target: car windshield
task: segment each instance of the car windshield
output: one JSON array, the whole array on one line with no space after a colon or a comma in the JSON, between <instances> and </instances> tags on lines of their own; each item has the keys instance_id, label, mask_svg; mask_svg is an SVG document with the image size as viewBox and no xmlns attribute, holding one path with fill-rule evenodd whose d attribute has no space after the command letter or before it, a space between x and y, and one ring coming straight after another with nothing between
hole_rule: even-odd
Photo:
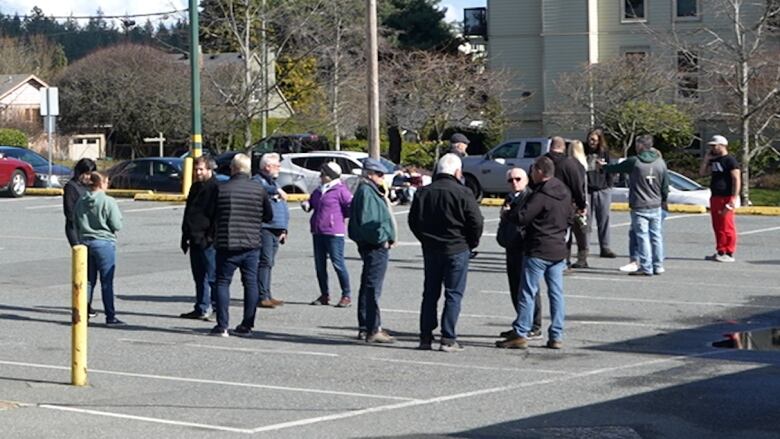
<instances>
[{"instance_id":1,"label":"car windshield","mask_svg":"<svg viewBox=\"0 0 780 439\"><path fill-rule=\"evenodd\" d=\"M669 172L670 185L676 189L682 191L692 191L705 189L704 187L692 180L691 180L684 176L675 172Z\"/></svg>"},{"instance_id":2,"label":"car windshield","mask_svg":"<svg viewBox=\"0 0 780 439\"><path fill-rule=\"evenodd\" d=\"M389 170L389 172L393 172L399 169L399 165L398 165L391 161L387 159L380 157L380 161L383 165L383 166ZM365 158L360 158L359 161L360 161L362 165L364 162L368 157L363 157Z\"/></svg>"},{"instance_id":3,"label":"car windshield","mask_svg":"<svg viewBox=\"0 0 780 439\"><path fill-rule=\"evenodd\" d=\"M6 156L18 159L26 162L33 166L43 166L48 165L48 161L42 157L36 154L29 151L23 150L8 150L4 152Z\"/></svg>"}]
</instances>

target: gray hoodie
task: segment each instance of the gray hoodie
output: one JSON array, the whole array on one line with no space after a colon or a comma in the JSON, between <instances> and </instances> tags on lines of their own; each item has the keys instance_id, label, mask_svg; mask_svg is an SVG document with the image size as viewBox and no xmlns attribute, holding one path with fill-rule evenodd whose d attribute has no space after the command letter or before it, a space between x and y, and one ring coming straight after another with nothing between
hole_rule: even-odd
<instances>
[{"instance_id":1,"label":"gray hoodie","mask_svg":"<svg viewBox=\"0 0 780 439\"><path fill-rule=\"evenodd\" d=\"M101 240L116 241L116 232L120 230L122 226L122 218L121 213L115 200L102 191L97 191L93 192L87 191L79 200L76 204L75 209L74 220L78 229L80 241L97 239Z\"/></svg>"},{"instance_id":2,"label":"gray hoodie","mask_svg":"<svg viewBox=\"0 0 780 439\"><path fill-rule=\"evenodd\" d=\"M608 173L629 173L629 205L632 210L660 208L667 200L669 183L669 179L666 164L658 151L652 149L644 151L638 155L630 157L621 163L604 166L604 171Z\"/></svg>"}]
</instances>

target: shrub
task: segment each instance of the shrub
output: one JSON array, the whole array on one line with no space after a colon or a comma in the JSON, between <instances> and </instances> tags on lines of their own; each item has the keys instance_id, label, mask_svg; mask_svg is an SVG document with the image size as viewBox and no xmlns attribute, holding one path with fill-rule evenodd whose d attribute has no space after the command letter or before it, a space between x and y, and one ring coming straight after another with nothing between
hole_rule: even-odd
<instances>
[{"instance_id":1,"label":"shrub","mask_svg":"<svg viewBox=\"0 0 780 439\"><path fill-rule=\"evenodd\" d=\"M29 146L28 137L21 131L16 129L6 128L0 128L0 145L5 146L14 146L26 148Z\"/></svg>"}]
</instances>

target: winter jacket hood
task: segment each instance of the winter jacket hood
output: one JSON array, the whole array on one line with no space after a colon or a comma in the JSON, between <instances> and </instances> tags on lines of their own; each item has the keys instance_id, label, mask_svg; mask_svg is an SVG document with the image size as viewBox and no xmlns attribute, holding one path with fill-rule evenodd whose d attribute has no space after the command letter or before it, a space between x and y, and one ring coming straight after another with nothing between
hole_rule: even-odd
<instances>
[{"instance_id":1,"label":"winter jacket hood","mask_svg":"<svg viewBox=\"0 0 780 439\"><path fill-rule=\"evenodd\" d=\"M547 155L553 162L555 166L555 178L561 182L569 189L573 203L580 209L585 209L587 204L587 198L585 180L586 174L585 169L577 160L562 153L550 151Z\"/></svg>"},{"instance_id":2,"label":"winter jacket hood","mask_svg":"<svg viewBox=\"0 0 780 439\"><path fill-rule=\"evenodd\" d=\"M571 223L573 211L570 191L558 178L552 178L544 182L532 185L532 192L524 206L514 218L521 226L525 226L525 251L528 256L540 258L550 261L557 261L565 259L568 253L566 246L566 232Z\"/></svg>"},{"instance_id":3,"label":"winter jacket hood","mask_svg":"<svg viewBox=\"0 0 780 439\"><path fill-rule=\"evenodd\" d=\"M116 241L116 232L122 228L122 218L121 213L115 200L102 191L87 192L77 202L75 208L74 220L78 228L79 238L82 243L85 240L99 240Z\"/></svg>"},{"instance_id":4,"label":"winter jacket hood","mask_svg":"<svg viewBox=\"0 0 780 439\"><path fill-rule=\"evenodd\" d=\"M363 178L358 186L353 197L350 210L350 220L348 226L348 232L349 238L356 242L359 246L380 246L395 242L397 228L384 191L371 181Z\"/></svg>"}]
</instances>

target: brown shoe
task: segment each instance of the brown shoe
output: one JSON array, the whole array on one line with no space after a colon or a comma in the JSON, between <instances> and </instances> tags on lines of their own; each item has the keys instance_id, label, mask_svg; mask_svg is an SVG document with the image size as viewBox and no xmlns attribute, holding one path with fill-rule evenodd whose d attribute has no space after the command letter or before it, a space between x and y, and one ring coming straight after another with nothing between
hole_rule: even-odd
<instances>
[{"instance_id":1,"label":"brown shoe","mask_svg":"<svg viewBox=\"0 0 780 439\"><path fill-rule=\"evenodd\" d=\"M506 339L495 343L496 347L500 348L509 349L526 349L528 346L528 341L525 337L515 336L515 338Z\"/></svg>"},{"instance_id":2,"label":"brown shoe","mask_svg":"<svg viewBox=\"0 0 780 439\"><path fill-rule=\"evenodd\" d=\"M366 341L367 343L371 343L390 344L395 343L395 338L389 335L385 331L380 330L371 335L367 336Z\"/></svg>"},{"instance_id":3,"label":"brown shoe","mask_svg":"<svg viewBox=\"0 0 780 439\"><path fill-rule=\"evenodd\" d=\"M342 296L339 302L335 306L338 308L346 308L351 306L351 299L350 297Z\"/></svg>"},{"instance_id":4,"label":"brown shoe","mask_svg":"<svg viewBox=\"0 0 780 439\"><path fill-rule=\"evenodd\" d=\"M546 342L546 347L552 349L562 349L563 345L562 341L558 340L548 340L547 344Z\"/></svg>"},{"instance_id":5,"label":"brown shoe","mask_svg":"<svg viewBox=\"0 0 780 439\"><path fill-rule=\"evenodd\" d=\"M262 308L266 308L271 309L276 308L276 305L270 300L261 300L258 305L258 307Z\"/></svg>"},{"instance_id":6,"label":"brown shoe","mask_svg":"<svg viewBox=\"0 0 780 439\"><path fill-rule=\"evenodd\" d=\"M282 306L284 305L284 301L282 300L271 298L270 301L273 305L278 306Z\"/></svg>"}]
</instances>

